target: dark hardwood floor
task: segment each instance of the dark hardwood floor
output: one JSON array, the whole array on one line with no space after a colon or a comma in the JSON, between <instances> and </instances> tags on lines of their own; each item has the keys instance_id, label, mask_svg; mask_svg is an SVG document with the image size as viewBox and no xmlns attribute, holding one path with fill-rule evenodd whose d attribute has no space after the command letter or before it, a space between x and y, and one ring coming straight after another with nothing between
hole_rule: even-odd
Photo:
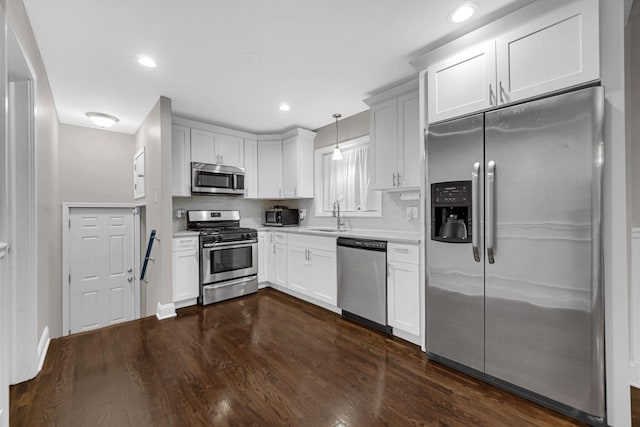
<instances>
[{"instance_id":1,"label":"dark hardwood floor","mask_svg":"<svg viewBox=\"0 0 640 427\"><path fill-rule=\"evenodd\" d=\"M254 295L205 307L197 306L179 310L177 318L161 321L151 317L91 332L53 340L43 369L36 379L10 387L10 420L12 426L92 426L101 425L124 426L270 425L321 426L429 425L440 426L542 426L578 425L575 421L484 383L427 360L419 348L398 339L391 339L343 320L337 315L270 289L265 289Z\"/></svg>"}]
</instances>

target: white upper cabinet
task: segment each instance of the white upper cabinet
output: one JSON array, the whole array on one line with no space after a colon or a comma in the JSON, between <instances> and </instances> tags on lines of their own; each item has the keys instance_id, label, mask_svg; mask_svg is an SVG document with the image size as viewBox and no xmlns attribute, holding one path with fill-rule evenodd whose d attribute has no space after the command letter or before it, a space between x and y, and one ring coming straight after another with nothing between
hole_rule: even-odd
<instances>
[{"instance_id":1,"label":"white upper cabinet","mask_svg":"<svg viewBox=\"0 0 640 427\"><path fill-rule=\"evenodd\" d=\"M258 197L258 155L257 140L249 139L245 139L244 142L245 170L245 198L254 199Z\"/></svg>"},{"instance_id":2,"label":"white upper cabinet","mask_svg":"<svg viewBox=\"0 0 640 427\"><path fill-rule=\"evenodd\" d=\"M283 198L314 198L314 172L313 174L314 145L315 133L302 129L296 129L285 134L283 142Z\"/></svg>"},{"instance_id":3,"label":"white upper cabinet","mask_svg":"<svg viewBox=\"0 0 640 427\"><path fill-rule=\"evenodd\" d=\"M190 166L191 158L190 128L173 124L172 129L172 194L174 196L188 197L191 196L191 170Z\"/></svg>"},{"instance_id":4,"label":"white upper cabinet","mask_svg":"<svg viewBox=\"0 0 640 427\"><path fill-rule=\"evenodd\" d=\"M497 38L496 42L497 56L497 67L500 102L507 103L566 88L590 81L599 79L599 61L598 14L597 8L588 6L594 2L582 1L566 5Z\"/></svg>"},{"instance_id":5,"label":"white upper cabinet","mask_svg":"<svg viewBox=\"0 0 640 427\"><path fill-rule=\"evenodd\" d=\"M495 42L491 41L465 51L428 68L428 100L429 122L434 122L488 108L495 105L496 72L495 63Z\"/></svg>"},{"instance_id":6,"label":"white upper cabinet","mask_svg":"<svg viewBox=\"0 0 640 427\"><path fill-rule=\"evenodd\" d=\"M374 154L373 159L374 174L373 187L376 189L383 189L395 187L397 166L397 136L398 132L397 111L397 101L395 98L374 106L370 107L370 141Z\"/></svg>"},{"instance_id":7,"label":"white upper cabinet","mask_svg":"<svg viewBox=\"0 0 640 427\"><path fill-rule=\"evenodd\" d=\"M220 134L198 129L191 128L191 161L195 162L233 166L240 167L244 167L244 143L243 139L239 137Z\"/></svg>"},{"instance_id":8,"label":"white upper cabinet","mask_svg":"<svg viewBox=\"0 0 640 427\"><path fill-rule=\"evenodd\" d=\"M428 118L431 123L538 96L594 81L599 80L599 35L598 2L593 0L580 0L566 3L529 19L524 23L507 32L502 32L497 38L462 52L428 67Z\"/></svg>"},{"instance_id":9,"label":"white upper cabinet","mask_svg":"<svg viewBox=\"0 0 640 427\"><path fill-rule=\"evenodd\" d=\"M384 93L365 100L370 107L370 137L373 171L373 188L377 190L398 190L419 189L420 167L421 162L420 153L420 147L421 135L419 121L419 101L417 81L411 81L390 90Z\"/></svg>"},{"instance_id":10,"label":"white upper cabinet","mask_svg":"<svg viewBox=\"0 0 640 427\"><path fill-rule=\"evenodd\" d=\"M283 197L282 187L283 179L283 173L282 166L283 162L282 151L282 140L263 140L257 142L258 148L258 198L268 198L277 199Z\"/></svg>"}]
</instances>

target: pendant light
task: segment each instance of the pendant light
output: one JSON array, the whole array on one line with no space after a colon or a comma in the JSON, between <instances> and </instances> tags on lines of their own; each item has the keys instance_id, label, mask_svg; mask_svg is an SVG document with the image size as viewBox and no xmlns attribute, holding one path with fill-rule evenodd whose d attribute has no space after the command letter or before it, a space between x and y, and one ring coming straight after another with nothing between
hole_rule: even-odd
<instances>
[{"instance_id":1,"label":"pendant light","mask_svg":"<svg viewBox=\"0 0 640 427\"><path fill-rule=\"evenodd\" d=\"M336 145L333 152L332 160L341 160L343 159L338 143L338 119L341 118L341 114L335 113L337 114L333 114L334 119L335 117L336 123Z\"/></svg>"}]
</instances>

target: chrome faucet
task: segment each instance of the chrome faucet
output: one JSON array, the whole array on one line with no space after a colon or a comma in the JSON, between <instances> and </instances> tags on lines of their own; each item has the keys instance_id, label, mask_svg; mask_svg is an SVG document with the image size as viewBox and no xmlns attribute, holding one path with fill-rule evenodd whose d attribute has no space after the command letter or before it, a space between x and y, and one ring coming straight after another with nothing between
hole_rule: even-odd
<instances>
[{"instance_id":1,"label":"chrome faucet","mask_svg":"<svg viewBox=\"0 0 640 427\"><path fill-rule=\"evenodd\" d=\"M332 215L334 217L336 217L337 224L336 225L338 230L342 230L344 228L345 222L344 224L344 220L340 215L340 204L338 200L336 200L335 202L334 200Z\"/></svg>"}]
</instances>

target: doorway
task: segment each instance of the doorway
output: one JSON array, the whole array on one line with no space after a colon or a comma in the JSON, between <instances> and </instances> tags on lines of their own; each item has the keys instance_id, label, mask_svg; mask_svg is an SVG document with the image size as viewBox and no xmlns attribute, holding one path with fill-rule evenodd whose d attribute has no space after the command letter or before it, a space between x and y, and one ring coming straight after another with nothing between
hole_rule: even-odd
<instances>
[{"instance_id":1,"label":"doorway","mask_svg":"<svg viewBox=\"0 0 640 427\"><path fill-rule=\"evenodd\" d=\"M137 236L139 232L136 209L128 206L77 206L64 205L63 210L63 220L65 224L63 228L63 335L87 331L139 318L139 282L136 278L137 264Z\"/></svg>"}]
</instances>

